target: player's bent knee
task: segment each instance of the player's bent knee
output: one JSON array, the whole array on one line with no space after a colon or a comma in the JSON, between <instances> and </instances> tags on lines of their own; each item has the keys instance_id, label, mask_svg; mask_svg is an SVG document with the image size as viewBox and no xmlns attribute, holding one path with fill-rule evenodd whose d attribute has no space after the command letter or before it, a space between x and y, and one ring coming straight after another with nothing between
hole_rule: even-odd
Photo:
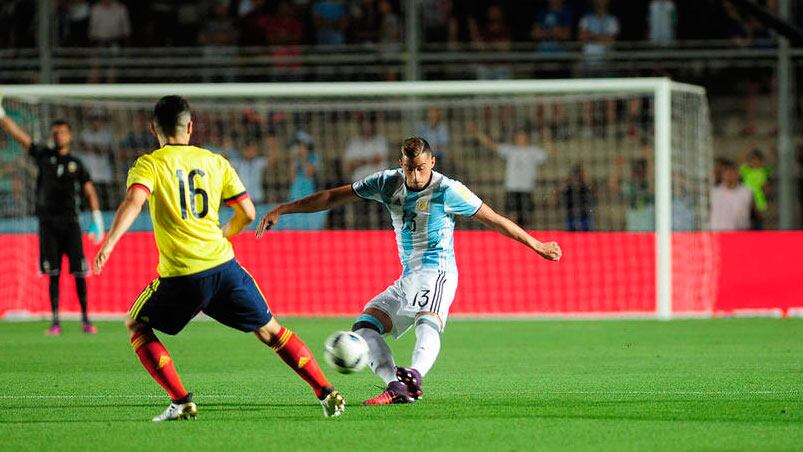
<instances>
[{"instance_id":1,"label":"player's bent knee","mask_svg":"<svg viewBox=\"0 0 803 452\"><path fill-rule=\"evenodd\" d=\"M385 334L388 330L384 322L373 313L364 312L359 316L357 320L352 327L352 331L357 331L364 328L372 330L376 332L381 335Z\"/></svg>"},{"instance_id":2,"label":"player's bent knee","mask_svg":"<svg viewBox=\"0 0 803 452\"><path fill-rule=\"evenodd\" d=\"M150 326L144 323L134 319L127 315L124 320L124 324L129 333L132 334L143 332L150 330Z\"/></svg>"},{"instance_id":3,"label":"player's bent knee","mask_svg":"<svg viewBox=\"0 0 803 452\"><path fill-rule=\"evenodd\" d=\"M263 342L267 344L271 342L276 336L279 332L282 327L274 318L270 318L272 319L267 323L255 331L254 332L257 337Z\"/></svg>"},{"instance_id":4,"label":"player's bent knee","mask_svg":"<svg viewBox=\"0 0 803 452\"><path fill-rule=\"evenodd\" d=\"M442 321L437 313L429 312L420 313L416 316L415 323L416 326L422 325L426 325L431 327L437 331L438 333L442 332L443 326Z\"/></svg>"}]
</instances>

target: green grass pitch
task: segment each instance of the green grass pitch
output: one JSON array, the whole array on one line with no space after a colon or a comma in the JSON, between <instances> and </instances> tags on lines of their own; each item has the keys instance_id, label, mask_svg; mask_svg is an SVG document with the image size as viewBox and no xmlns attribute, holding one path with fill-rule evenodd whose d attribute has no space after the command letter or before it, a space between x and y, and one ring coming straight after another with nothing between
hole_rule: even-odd
<instances>
[{"instance_id":1,"label":"green grass pitch","mask_svg":"<svg viewBox=\"0 0 803 452\"><path fill-rule=\"evenodd\" d=\"M169 401L136 360L120 322L100 322L97 337L83 336L76 322L65 322L63 337L43 337L45 323L0 323L0 450L453 450L698 450L702 449L783 450L803 449L803 319L723 319L672 321L452 321L445 335L441 356L425 383L425 398L413 405L362 407L359 402L378 393L379 380L368 371L347 376L327 372L350 403L343 417L326 419L308 387L269 350L252 337L211 322L194 322L177 337L160 336L172 355L187 388L194 392L200 415L196 421L153 424L149 418L164 409ZM324 338L333 331L350 327L347 319L287 319L280 319L311 345L323 367L321 351ZM408 364L413 338L411 334L391 344L400 364Z\"/></svg>"}]
</instances>

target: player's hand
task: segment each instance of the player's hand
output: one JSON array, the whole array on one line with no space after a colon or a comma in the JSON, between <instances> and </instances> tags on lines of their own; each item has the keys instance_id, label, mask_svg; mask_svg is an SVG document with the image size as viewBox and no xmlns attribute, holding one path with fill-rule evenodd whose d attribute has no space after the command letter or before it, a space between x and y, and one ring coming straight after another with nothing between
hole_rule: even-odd
<instances>
[{"instance_id":1,"label":"player's hand","mask_svg":"<svg viewBox=\"0 0 803 452\"><path fill-rule=\"evenodd\" d=\"M559 245L555 242L548 242L544 243L541 243L539 247L535 251L542 257L548 260L555 261L559 261L562 256L562 251Z\"/></svg>"},{"instance_id":2,"label":"player's hand","mask_svg":"<svg viewBox=\"0 0 803 452\"><path fill-rule=\"evenodd\" d=\"M93 238L93 240L96 245L101 243L105 231L104 229L103 218L101 212L97 210L92 211L93 222L90 226L88 230L88 235Z\"/></svg>"},{"instance_id":3,"label":"player's hand","mask_svg":"<svg viewBox=\"0 0 803 452\"><path fill-rule=\"evenodd\" d=\"M104 245L99 251L96 256L94 260L94 272L96 275L100 274L111 253L111 249Z\"/></svg>"},{"instance_id":4,"label":"player's hand","mask_svg":"<svg viewBox=\"0 0 803 452\"><path fill-rule=\"evenodd\" d=\"M273 209L267 213L262 217L258 226L256 230L256 237L261 238L264 232L272 228L278 221L281 215L278 209Z\"/></svg>"}]
</instances>

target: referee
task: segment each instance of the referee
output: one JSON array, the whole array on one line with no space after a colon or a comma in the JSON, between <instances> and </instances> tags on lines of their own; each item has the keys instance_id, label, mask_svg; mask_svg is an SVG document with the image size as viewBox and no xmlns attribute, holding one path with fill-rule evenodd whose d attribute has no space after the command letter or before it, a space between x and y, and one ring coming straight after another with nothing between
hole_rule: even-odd
<instances>
[{"instance_id":1,"label":"referee","mask_svg":"<svg viewBox=\"0 0 803 452\"><path fill-rule=\"evenodd\" d=\"M51 123L51 137L54 147L33 143L31 137L6 115L0 98L0 126L30 154L38 168L36 195L36 214L39 221L40 269L43 274L49 275L49 292L52 311L52 324L45 334L55 336L61 335L58 310L59 302L59 279L62 257L65 253L69 259L71 273L75 278L76 291L81 305L83 331L88 334L96 334L96 329L87 316L87 287L85 278L89 270L84 256L78 215L80 207L79 193L85 196L92 211L93 224L88 231L97 244L102 239L104 228L97 195L89 174L79 159L70 154L72 134L69 124L61 119Z\"/></svg>"}]
</instances>

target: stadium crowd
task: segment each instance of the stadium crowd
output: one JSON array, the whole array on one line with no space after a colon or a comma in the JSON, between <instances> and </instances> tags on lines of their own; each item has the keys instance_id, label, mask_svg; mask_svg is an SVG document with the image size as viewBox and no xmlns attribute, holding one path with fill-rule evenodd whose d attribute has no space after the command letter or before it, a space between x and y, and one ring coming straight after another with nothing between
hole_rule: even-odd
<instances>
[{"instance_id":1,"label":"stadium crowd","mask_svg":"<svg viewBox=\"0 0 803 452\"><path fill-rule=\"evenodd\" d=\"M193 2L174 0L55 0L58 34L57 45L69 47L94 46L278 46L296 45L397 44L403 35L403 8L398 0L208 0ZM545 0L529 2L510 0L421 0L424 44L471 44L474 48L497 49L512 43L535 43L535 49L546 52L560 51L564 43L582 42L587 53L594 53L614 41L646 41L663 47L677 40L729 40L741 46L771 45L773 35L757 21L747 18L728 1L653 0L636 2L623 0ZM36 1L9 0L0 9L0 48L35 48L36 26ZM777 0L763 0L763 4L773 11L777 7ZM800 9L794 8L799 23ZM712 16L722 20L709 21Z\"/></svg>"}]
</instances>

